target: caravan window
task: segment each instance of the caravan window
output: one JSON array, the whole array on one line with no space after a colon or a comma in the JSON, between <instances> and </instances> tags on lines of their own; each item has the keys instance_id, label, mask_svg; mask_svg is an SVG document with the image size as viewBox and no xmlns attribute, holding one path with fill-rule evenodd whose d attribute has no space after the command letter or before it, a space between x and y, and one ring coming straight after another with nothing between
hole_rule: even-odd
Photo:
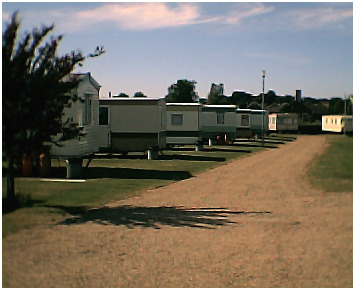
<instances>
[{"instance_id":1,"label":"caravan window","mask_svg":"<svg viewBox=\"0 0 353 288\"><path fill-rule=\"evenodd\" d=\"M241 126L249 126L250 122L249 124L249 115L242 115L241 118Z\"/></svg>"},{"instance_id":2,"label":"caravan window","mask_svg":"<svg viewBox=\"0 0 353 288\"><path fill-rule=\"evenodd\" d=\"M177 126L183 125L183 114L172 114L171 117L172 117L171 119L172 125L179 125Z\"/></svg>"},{"instance_id":3,"label":"caravan window","mask_svg":"<svg viewBox=\"0 0 353 288\"><path fill-rule=\"evenodd\" d=\"M224 120L224 113L217 113L217 124L224 124L225 123Z\"/></svg>"},{"instance_id":4,"label":"caravan window","mask_svg":"<svg viewBox=\"0 0 353 288\"><path fill-rule=\"evenodd\" d=\"M109 123L109 108L107 107L101 106L103 107L99 107L99 125L108 125Z\"/></svg>"}]
</instances>

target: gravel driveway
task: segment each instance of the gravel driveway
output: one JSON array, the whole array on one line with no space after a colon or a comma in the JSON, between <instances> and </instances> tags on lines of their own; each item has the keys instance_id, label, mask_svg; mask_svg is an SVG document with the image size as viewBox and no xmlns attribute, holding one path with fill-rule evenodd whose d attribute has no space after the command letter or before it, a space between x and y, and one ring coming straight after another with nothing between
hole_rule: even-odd
<instances>
[{"instance_id":1,"label":"gravel driveway","mask_svg":"<svg viewBox=\"0 0 353 288\"><path fill-rule=\"evenodd\" d=\"M117 202L110 205L92 210L82 216L68 219L58 225L50 225L20 232L3 239L3 287L203 287L321 287L353 287L353 193L325 193L312 189L305 181L306 172L312 161L326 146L326 136L300 136L297 141L243 158L186 180L158 189L147 191L139 197Z\"/></svg>"}]
</instances>

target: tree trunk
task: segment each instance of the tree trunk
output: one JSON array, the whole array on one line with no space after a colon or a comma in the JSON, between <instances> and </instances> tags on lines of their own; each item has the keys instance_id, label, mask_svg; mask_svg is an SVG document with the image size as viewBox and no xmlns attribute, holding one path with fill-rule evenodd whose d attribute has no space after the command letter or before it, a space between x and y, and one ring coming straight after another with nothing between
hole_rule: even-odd
<instances>
[{"instance_id":1,"label":"tree trunk","mask_svg":"<svg viewBox=\"0 0 353 288\"><path fill-rule=\"evenodd\" d=\"M13 157L9 155L8 158L7 180L6 201L7 206L9 206L5 208L11 209L16 207L17 201L15 193L15 178L14 161Z\"/></svg>"}]
</instances>

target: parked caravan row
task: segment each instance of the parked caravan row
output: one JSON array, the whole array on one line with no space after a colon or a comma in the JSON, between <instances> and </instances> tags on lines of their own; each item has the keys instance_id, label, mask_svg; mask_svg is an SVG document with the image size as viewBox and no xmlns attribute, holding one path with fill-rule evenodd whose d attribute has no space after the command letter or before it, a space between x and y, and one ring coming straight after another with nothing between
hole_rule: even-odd
<instances>
[{"instance_id":1,"label":"parked caravan row","mask_svg":"<svg viewBox=\"0 0 353 288\"><path fill-rule=\"evenodd\" d=\"M233 140L236 138L236 120L235 116L236 106L232 105L203 105L196 103L165 103L165 99L139 98L130 98L124 99L118 98L100 99L100 124L103 128L100 132L100 150L118 153L125 153L135 151L156 151L174 145L195 145L197 149L201 149L202 144L209 139L215 139L219 136L223 136L228 139Z\"/></svg>"},{"instance_id":2,"label":"parked caravan row","mask_svg":"<svg viewBox=\"0 0 353 288\"><path fill-rule=\"evenodd\" d=\"M68 161L68 178L74 178L82 172L82 157L100 151L116 153L126 153L134 151L147 151L149 160L157 157L158 151L172 145L195 145L196 149L202 149L202 144L216 140L233 141L237 138L244 137L250 138L267 132L272 120L268 123L269 116L268 111L262 110L239 109L234 105L206 105L198 103L166 103L165 99L155 98L115 98L99 99L100 86L89 73L76 75L81 81L74 93L84 102L78 101L69 108L65 108L62 121L79 124L83 136L79 136L74 139L62 142L62 147L52 146L51 151L51 157L64 158ZM279 121L277 120L277 125L275 129L279 129Z\"/></svg>"},{"instance_id":3,"label":"parked caravan row","mask_svg":"<svg viewBox=\"0 0 353 288\"><path fill-rule=\"evenodd\" d=\"M325 115L323 116L322 117L322 131L340 133L344 133L346 134L353 133L353 116L341 115Z\"/></svg>"}]
</instances>

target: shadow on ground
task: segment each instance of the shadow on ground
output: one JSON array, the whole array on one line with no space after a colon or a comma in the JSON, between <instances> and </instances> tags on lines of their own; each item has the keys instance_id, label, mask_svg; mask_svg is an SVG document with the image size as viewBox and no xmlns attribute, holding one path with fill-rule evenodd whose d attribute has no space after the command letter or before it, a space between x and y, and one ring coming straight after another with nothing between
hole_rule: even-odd
<instances>
[{"instance_id":1,"label":"shadow on ground","mask_svg":"<svg viewBox=\"0 0 353 288\"><path fill-rule=\"evenodd\" d=\"M59 223L59 225L71 225L91 222L102 225L114 225L118 226L123 225L131 229L137 227L160 229L164 226L201 228L206 229L215 229L216 227L239 223L228 220L228 216L235 214L271 214L267 211L262 212L250 211L236 211L225 208L190 208L170 206L152 207L142 207L125 205L116 207L105 207L89 210L84 213L78 213L73 217ZM69 213L72 212L70 207L66 207ZM60 206L59 209L65 209L65 207Z\"/></svg>"},{"instance_id":2,"label":"shadow on ground","mask_svg":"<svg viewBox=\"0 0 353 288\"><path fill-rule=\"evenodd\" d=\"M182 180L187 179L192 177L192 174L187 171L171 171L157 170L145 169L123 168L118 168L96 167L88 167L85 172L86 179L116 178L119 179L149 179L172 180Z\"/></svg>"},{"instance_id":3,"label":"shadow on ground","mask_svg":"<svg viewBox=\"0 0 353 288\"><path fill-rule=\"evenodd\" d=\"M180 154L172 155L163 154L159 156L159 160L176 160L195 161L200 161L219 162L225 162L226 160L226 158L222 157L215 157L201 156ZM225 150L220 150L225 152L227 151ZM228 151L231 152L235 152L233 151Z\"/></svg>"},{"instance_id":4,"label":"shadow on ground","mask_svg":"<svg viewBox=\"0 0 353 288\"><path fill-rule=\"evenodd\" d=\"M238 142L238 141L231 144L231 146L236 147L242 147L247 148L245 147L258 148L267 148L274 149L279 147L275 146L274 145L280 144L278 143L266 143L266 141L264 145L261 144L261 142ZM280 143L283 144L285 143Z\"/></svg>"},{"instance_id":5,"label":"shadow on ground","mask_svg":"<svg viewBox=\"0 0 353 288\"><path fill-rule=\"evenodd\" d=\"M172 180L176 181L183 180L193 177L191 173L187 171L179 171L171 170L173 171L162 170L144 169L122 168L96 167L89 167L84 169L84 179L100 179L104 178L119 179L149 179L168 180ZM66 167L52 167L51 172L51 177L58 178L66 178Z\"/></svg>"}]
</instances>

